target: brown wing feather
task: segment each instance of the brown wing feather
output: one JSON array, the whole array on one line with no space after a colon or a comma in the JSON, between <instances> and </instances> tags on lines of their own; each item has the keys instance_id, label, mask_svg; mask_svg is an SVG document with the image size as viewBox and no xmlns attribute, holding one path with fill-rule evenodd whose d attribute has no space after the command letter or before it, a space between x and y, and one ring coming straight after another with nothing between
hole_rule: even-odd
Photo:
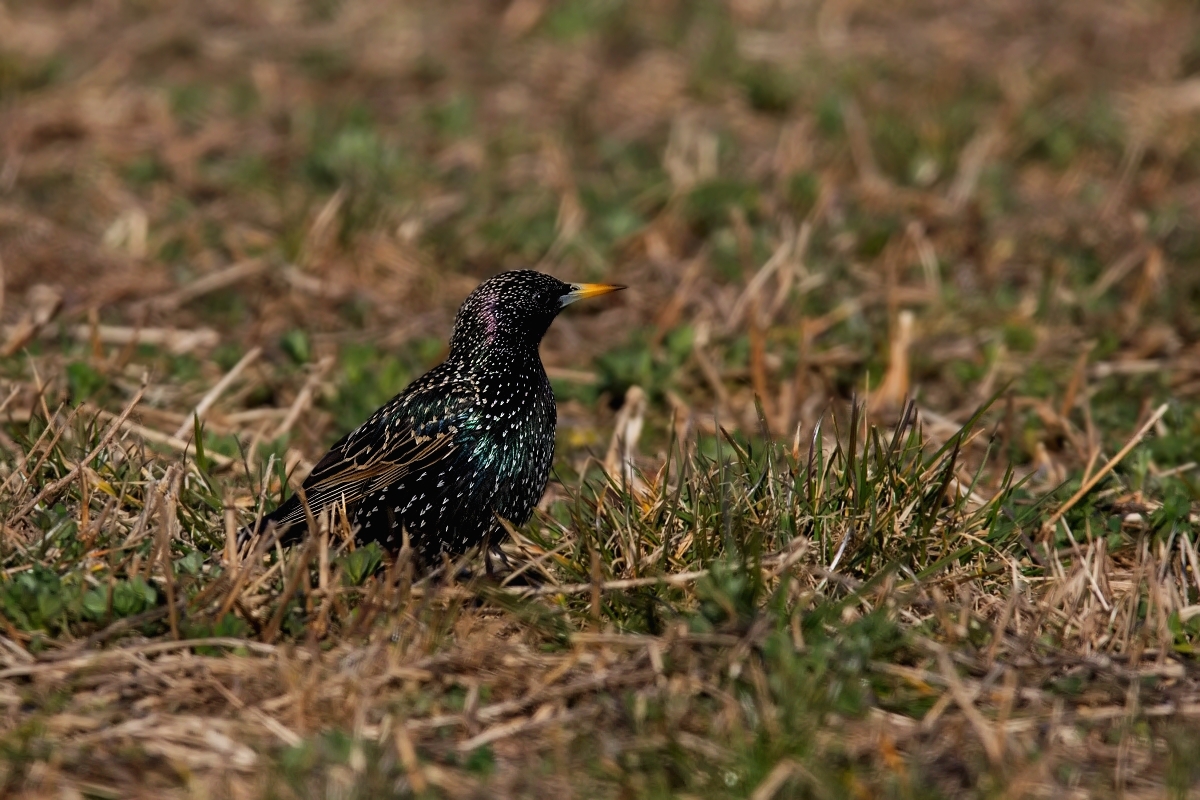
<instances>
[{"instance_id":1,"label":"brown wing feather","mask_svg":"<svg viewBox=\"0 0 1200 800\"><path fill-rule=\"evenodd\" d=\"M315 513L328 506L336 504L352 507L360 499L398 481L415 468L448 457L458 446L453 435L447 432L428 437L415 437L410 428L381 442L377 440L372 444L370 437L348 436L333 446L314 468L302 486L307 504ZM270 516L279 525L287 527L303 522L306 514L297 494Z\"/></svg>"}]
</instances>

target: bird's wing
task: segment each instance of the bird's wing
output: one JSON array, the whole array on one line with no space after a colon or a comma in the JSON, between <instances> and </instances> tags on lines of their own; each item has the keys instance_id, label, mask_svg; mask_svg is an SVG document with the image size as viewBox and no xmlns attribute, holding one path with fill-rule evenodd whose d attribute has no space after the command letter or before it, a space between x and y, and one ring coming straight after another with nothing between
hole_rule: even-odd
<instances>
[{"instance_id":1,"label":"bird's wing","mask_svg":"<svg viewBox=\"0 0 1200 800\"><path fill-rule=\"evenodd\" d=\"M310 509L315 513L329 506L353 507L359 500L399 481L410 472L453 457L462 445L460 433L463 420L451 410L437 416L437 421L415 429L407 416L397 409L384 408L357 429L335 444L316 465L302 486L305 499ZM300 523L305 519L304 507L299 501L298 493L270 516L276 523L285 527Z\"/></svg>"}]
</instances>

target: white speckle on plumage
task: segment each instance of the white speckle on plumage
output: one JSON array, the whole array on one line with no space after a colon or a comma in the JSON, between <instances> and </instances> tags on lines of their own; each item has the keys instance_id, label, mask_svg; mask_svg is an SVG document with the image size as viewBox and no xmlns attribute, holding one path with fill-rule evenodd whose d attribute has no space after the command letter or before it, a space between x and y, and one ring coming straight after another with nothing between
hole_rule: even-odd
<instances>
[{"instance_id":1,"label":"white speckle on plumage","mask_svg":"<svg viewBox=\"0 0 1200 800\"><path fill-rule=\"evenodd\" d=\"M447 360L414 382L333 447L312 472L304 487L314 509L342 496L361 540L374 538L388 543L396 541L396 531L407 525L413 547L424 561L439 553L457 554L502 533L497 515L518 525L525 524L546 486L553 454L556 413L553 394L537 351L540 340L574 288L534 271L515 271L485 281L459 308ZM301 524L291 499L269 516L284 526Z\"/></svg>"}]
</instances>

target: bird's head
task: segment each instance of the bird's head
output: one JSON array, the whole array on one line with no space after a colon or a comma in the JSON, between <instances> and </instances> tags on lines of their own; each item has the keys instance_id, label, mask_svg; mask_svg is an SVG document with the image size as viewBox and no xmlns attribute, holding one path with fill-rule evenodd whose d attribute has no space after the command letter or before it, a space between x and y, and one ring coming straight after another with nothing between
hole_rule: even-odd
<instances>
[{"instance_id":1,"label":"bird's head","mask_svg":"<svg viewBox=\"0 0 1200 800\"><path fill-rule=\"evenodd\" d=\"M536 348L556 316L566 306L578 300L609 293L626 287L606 284L570 284L534 270L515 270L501 273L484 281L468 296L458 311L451 341L451 353L464 355L488 346L497 346L503 350L530 346Z\"/></svg>"}]
</instances>

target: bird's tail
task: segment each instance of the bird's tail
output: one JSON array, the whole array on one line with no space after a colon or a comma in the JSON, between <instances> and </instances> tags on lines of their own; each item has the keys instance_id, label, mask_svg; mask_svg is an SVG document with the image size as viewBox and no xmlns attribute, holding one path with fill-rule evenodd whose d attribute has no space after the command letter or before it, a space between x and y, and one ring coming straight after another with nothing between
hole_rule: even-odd
<instances>
[{"instance_id":1,"label":"bird's tail","mask_svg":"<svg viewBox=\"0 0 1200 800\"><path fill-rule=\"evenodd\" d=\"M285 547L297 543L302 537L308 525L283 522L293 514L292 513L299 504L298 495L293 495L271 512L264 515L256 522L242 528L238 533L237 542L239 548L259 534L269 534L277 530L279 537L279 543Z\"/></svg>"}]
</instances>

